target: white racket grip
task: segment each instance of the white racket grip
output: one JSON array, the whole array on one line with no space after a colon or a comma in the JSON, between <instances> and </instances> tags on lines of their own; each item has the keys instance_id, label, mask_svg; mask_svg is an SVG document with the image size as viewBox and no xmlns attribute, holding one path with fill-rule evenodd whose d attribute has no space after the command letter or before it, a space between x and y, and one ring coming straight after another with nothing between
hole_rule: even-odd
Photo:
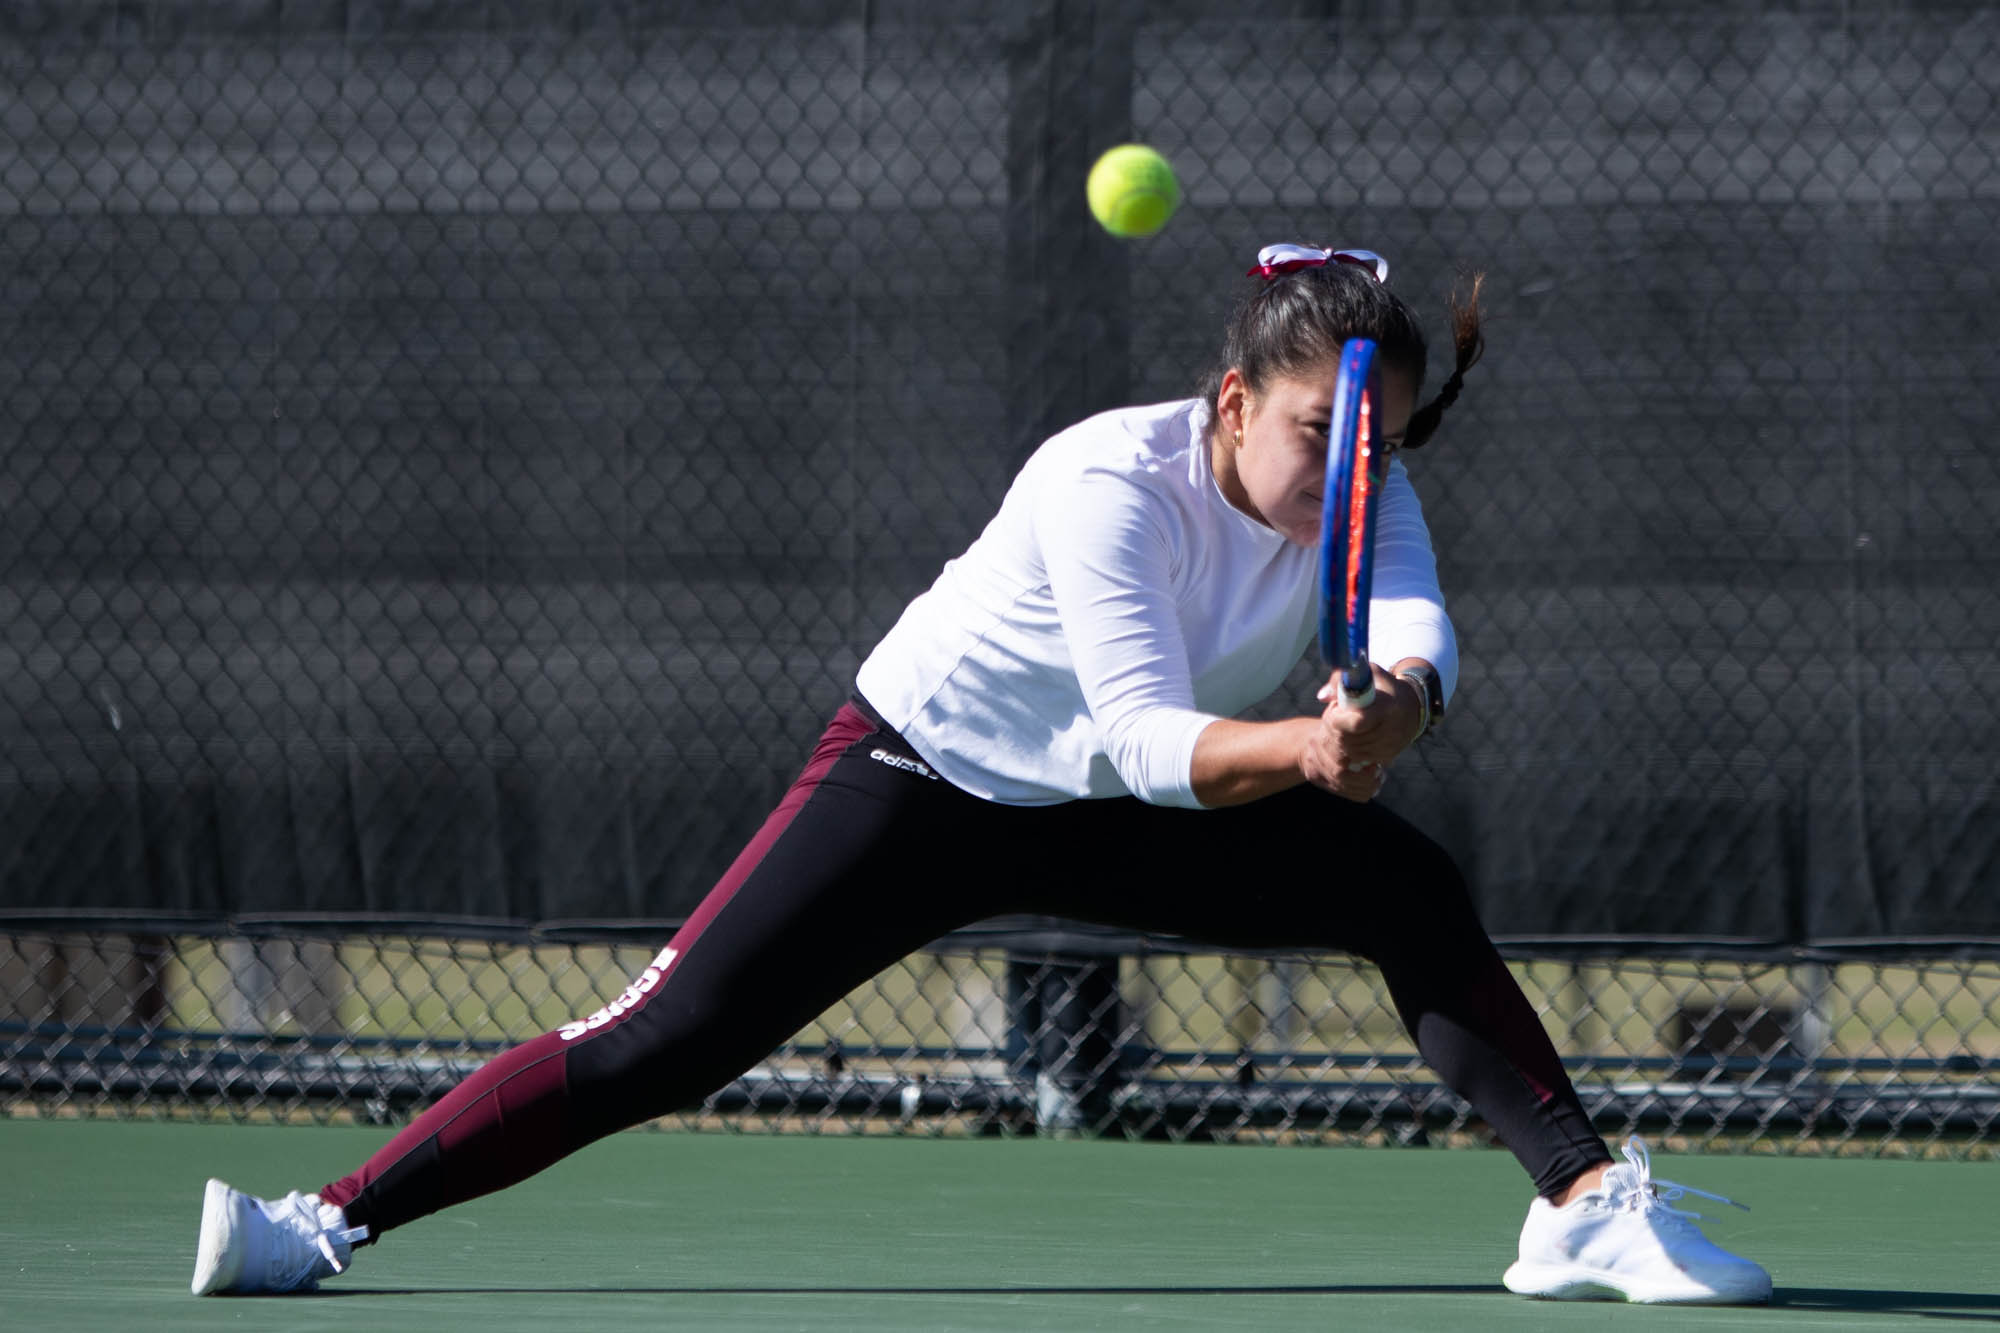
<instances>
[{"instance_id":1,"label":"white racket grip","mask_svg":"<svg viewBox=\"0 0 2000 1333\"><path fill-rule=\"evenodd\" d=\"M1334 677L1336 700L1339 705L1364 709L1372 703L1376 694L1372 672L1367 675L1364 685L1358 690L1350 690L1341 674L1337 672ZM1351 762L1346 765L1349 771L1359 771L1368 766L1363 762Z\"/></svg>"}]
</instances>

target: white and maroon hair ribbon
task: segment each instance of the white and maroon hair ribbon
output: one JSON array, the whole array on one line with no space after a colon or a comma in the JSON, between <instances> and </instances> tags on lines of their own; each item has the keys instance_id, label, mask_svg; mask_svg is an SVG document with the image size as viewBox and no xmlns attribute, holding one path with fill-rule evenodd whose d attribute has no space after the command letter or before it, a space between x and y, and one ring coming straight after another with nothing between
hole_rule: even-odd
<instances>
[{"instance_id":1,"label":"white and maroon hair ribbon","mask_svg":"<svg viewBox=\"0 0 2000 1333\"><path fill-rule=\"evenodd\" d=\"M1389 270L1388 261L1372 251L1354 249L1332 250L1296 244L1282 243L1265 246L1259 253L1257 265L1248 271L1248 275L1263 277L1266 281L1301 268L1318 267L1331 263L1350 264L1369 269L1380 283L1386 284Z\"/></svg>"}]
</instances>

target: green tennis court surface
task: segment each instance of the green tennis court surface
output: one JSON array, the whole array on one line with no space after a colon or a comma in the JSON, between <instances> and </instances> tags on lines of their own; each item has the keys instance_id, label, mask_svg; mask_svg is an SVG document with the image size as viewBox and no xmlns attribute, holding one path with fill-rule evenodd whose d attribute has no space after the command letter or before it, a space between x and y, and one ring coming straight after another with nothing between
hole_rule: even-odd
<instances>
[{"instance_id":1,"label":"green tennis court surface","mask_svg":"<svg viewBox=\"0 0 2000 1333\"><path fill-rule=\"evenodd\" d=\"M1098 1329L1890 1328L1944 1321L2000 1322L2000 1232L1991 1164L1657 1155L1657 1173L1752 1203L1710 1231L1773 1270L1778 1300L1767 1310L1692 1310L1525 1302L1498 1286L1529 1193L1514 1161L1502 1152L1236 1147L1020 1140L947 1141L663 1134L621 1134L517 1188L395 1231L314 1297L195 1299L187 1294L203 1180L212 1173L260 1194L314 1187L349 1168L387 1137L379 1130L0 1121L0 1322L19 1329L330 1328L597 1328L959 1330Z\"/></svg>"}]
</instances>

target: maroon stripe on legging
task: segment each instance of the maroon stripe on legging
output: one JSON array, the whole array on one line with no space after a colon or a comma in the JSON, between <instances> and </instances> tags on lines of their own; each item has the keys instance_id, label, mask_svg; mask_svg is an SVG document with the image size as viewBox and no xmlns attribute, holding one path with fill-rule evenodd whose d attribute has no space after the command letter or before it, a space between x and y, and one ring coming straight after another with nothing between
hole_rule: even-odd
<instances>
[{"instance_id":1,"label":"maroon stripe on legging","mask_svg":"<svg viewBox=\"0 0 2000 1333\"><path fill-rule=\"evenodd\" d=\"M844 751L878 727L852 705L843 705L832 719L803 770L757 833L668 943L672 953L652 984L641 990L638 981L619 998L626 1006L592 1029L565 1041L567 1025L507 1051L481 1067L389 1141L353 1173L322 1188L319 1196L348 1210L352 1224L369 1226L374 1233L524 1180L583 1145L568 1133L566 1054L626 1021L664 988L665 981L770 850ZM378 1183L408 1195L391 1208L363 1195Z\"/></svg>"},{"instance_id":2,"label":"maroon stripe on legging","mask_svg":"<svg viewBox=\"0 0 2000 1333\"><path fill-rule=\"evenodd\" d=\"M1495 1025L1494 1043L1541 1103L1549 1104L1566 1094L1574 1098L1571 1082L1543 1026L1502 957L1494 952L1485 971L1470 980L1475 1010L1489 1016Z\"/></svg>"},{"instance_id":3,"label":"maroon stripe on legging","mask_svg":"<svg viewBox=\"0 0 2000 1333\"><path fill-rule=\"evenodd\" d=\"M818 742L809 761L770 815L669 943L677 952L668 970L681 959L766 856L842 754L855 743L878 728L850 703L839 709Z\"/></svg>"}]
</instances>

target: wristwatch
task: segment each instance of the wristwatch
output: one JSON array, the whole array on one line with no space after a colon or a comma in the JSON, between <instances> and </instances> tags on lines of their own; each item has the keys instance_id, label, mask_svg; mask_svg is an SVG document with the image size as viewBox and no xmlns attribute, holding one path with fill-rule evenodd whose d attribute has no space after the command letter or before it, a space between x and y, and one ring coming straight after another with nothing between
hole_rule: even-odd
<instances>
[{"instance_id":1,"label":"wristwatch","mask_svg":"<svg viewBox=\"0 0 2000 1333\"><path fill-rule=\"evenodd\" d=\"M1419 739L1430 734L1442 721L1446 710L1441 679L1433 668L1419 665L1395 673L1398 679L1408 680L1416 688L1422 702L1422 725L1418 734Z\"/></svg>"}]
</instances>

